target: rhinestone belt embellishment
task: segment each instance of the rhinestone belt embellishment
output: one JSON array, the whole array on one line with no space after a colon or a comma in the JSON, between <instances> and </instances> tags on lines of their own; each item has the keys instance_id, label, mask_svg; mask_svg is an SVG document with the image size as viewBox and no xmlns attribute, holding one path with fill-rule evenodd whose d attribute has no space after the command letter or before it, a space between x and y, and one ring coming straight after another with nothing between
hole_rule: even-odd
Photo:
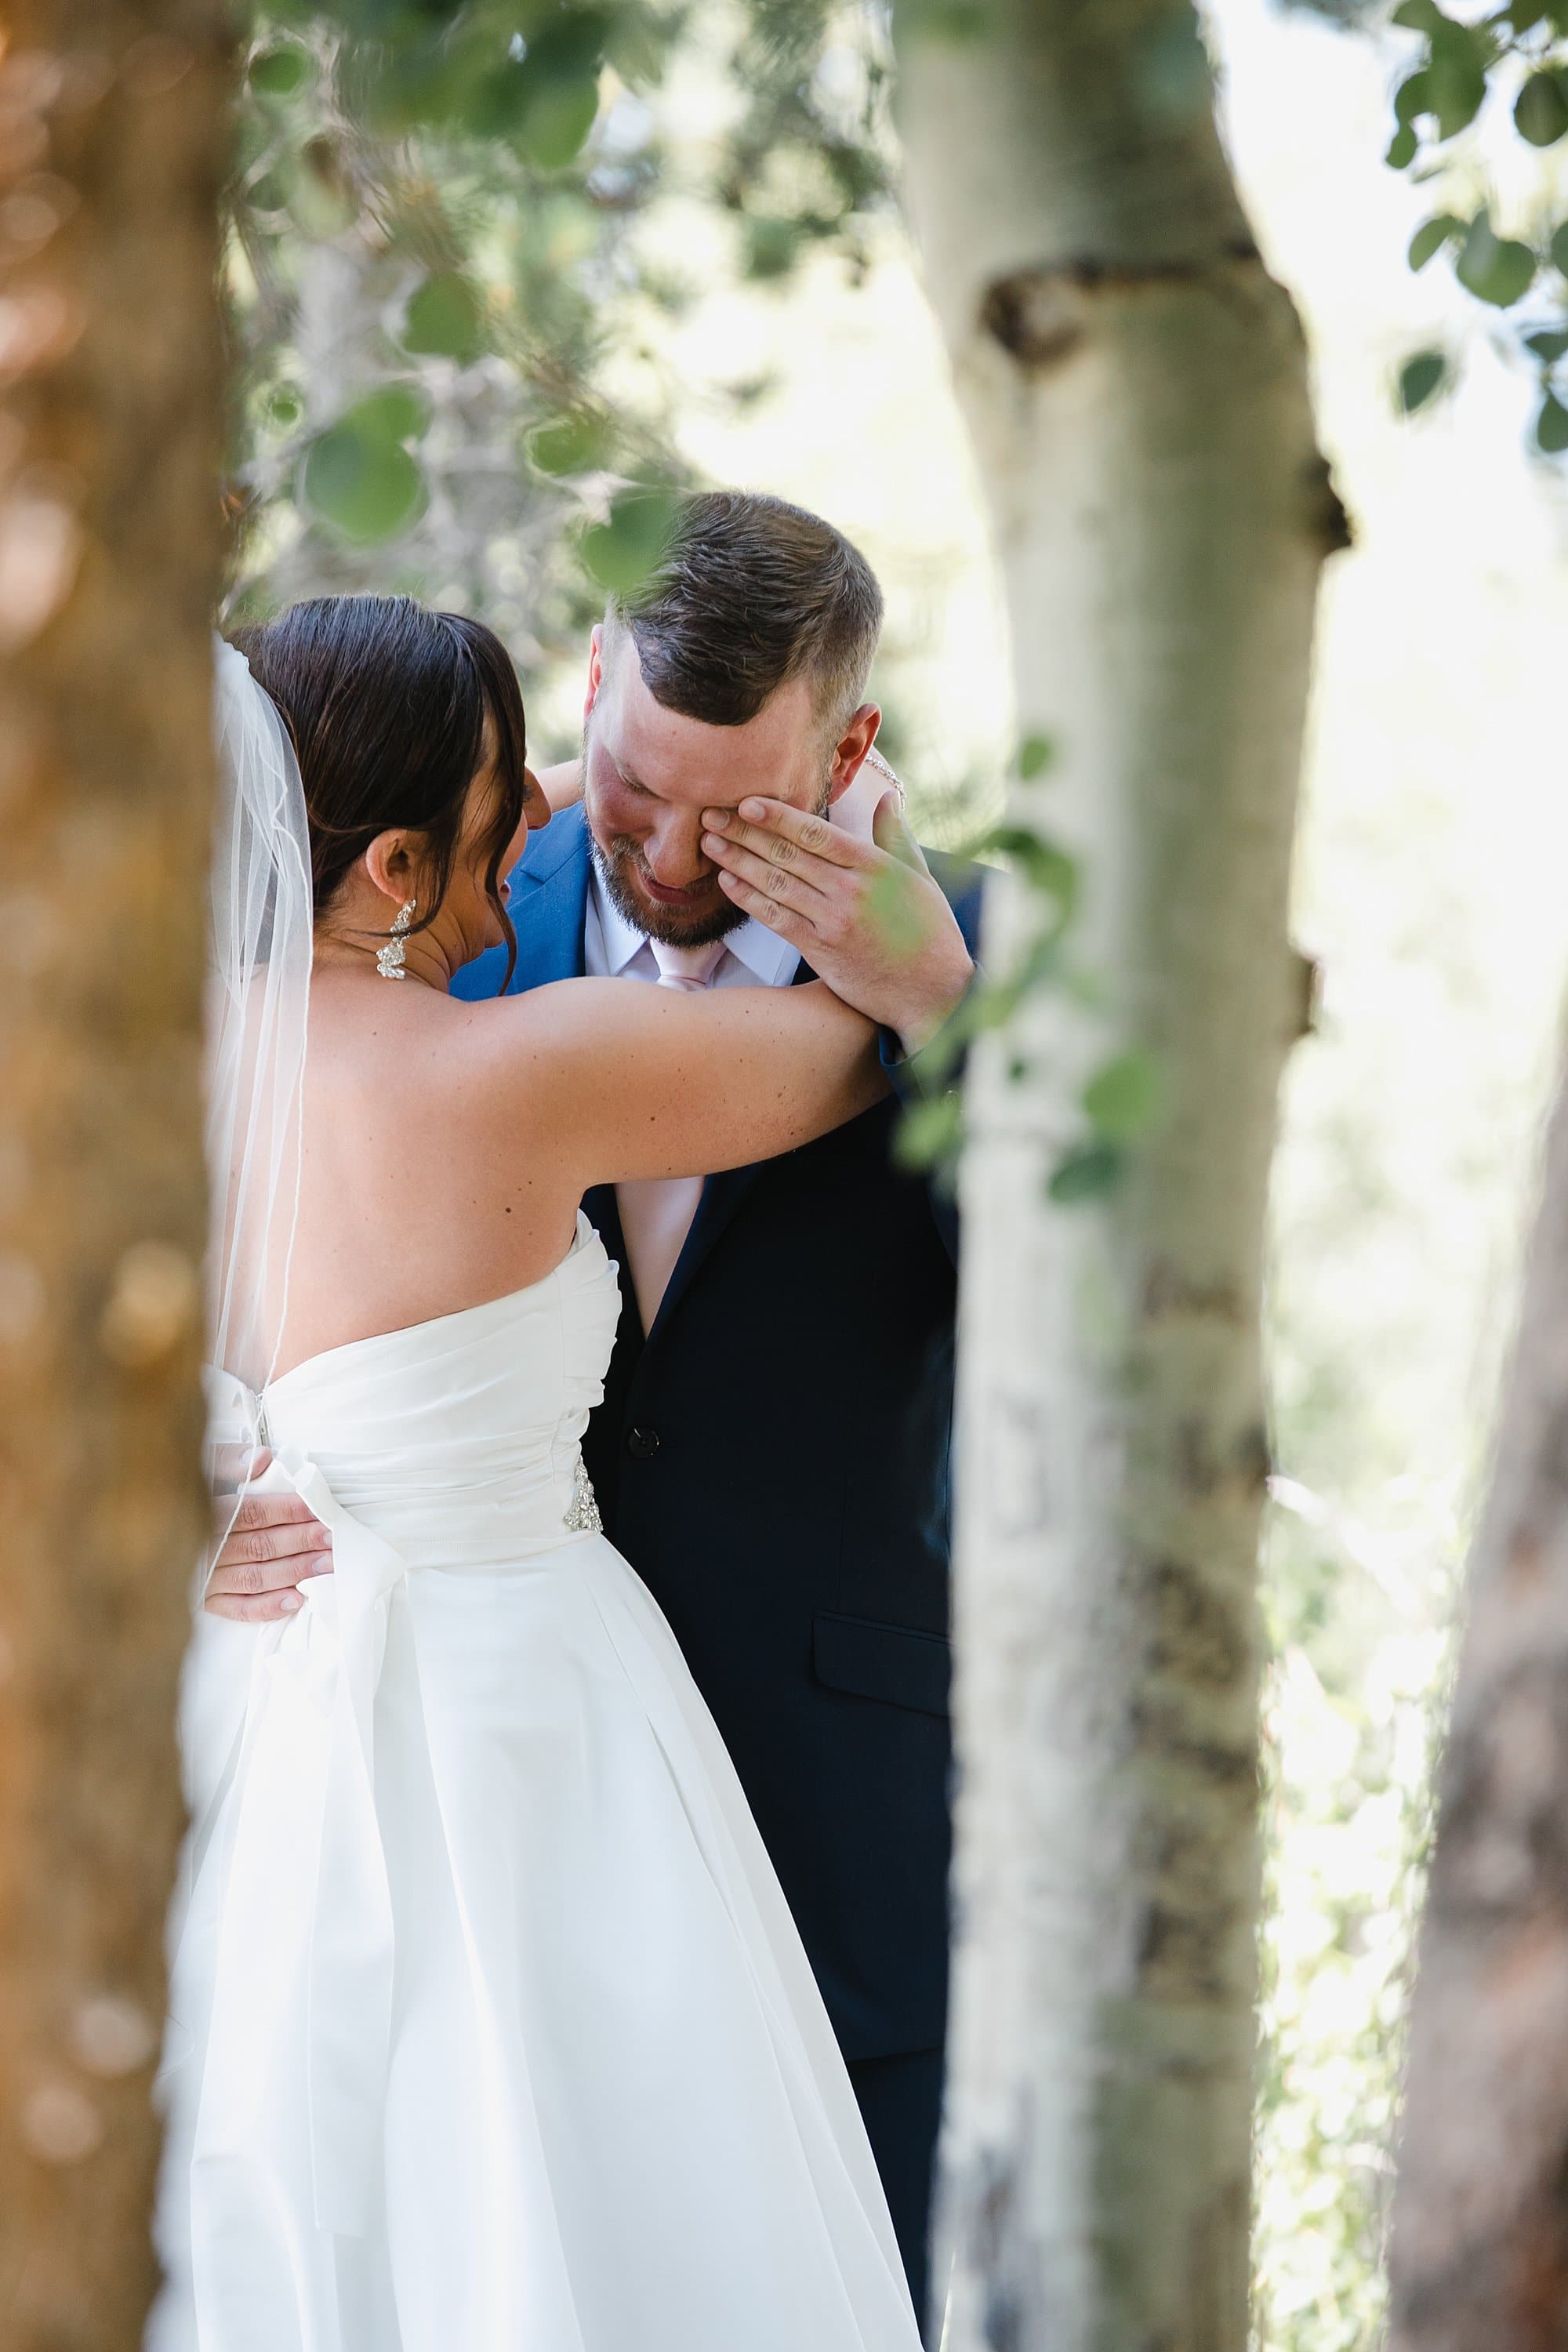
<instances>
[{"instance_id":1,"label":"rhinestone belt embellishment","mask_svg":"<svg viewBox=\"0 0 1568 2352\"><path fill-rule=\"evenodd\" d=\"M603 1521L593 1486L580 1454L574 1466L572 1494L564 1519L565 1529L574 1532L603 1532Z\"/></svg>"}]
</instances>

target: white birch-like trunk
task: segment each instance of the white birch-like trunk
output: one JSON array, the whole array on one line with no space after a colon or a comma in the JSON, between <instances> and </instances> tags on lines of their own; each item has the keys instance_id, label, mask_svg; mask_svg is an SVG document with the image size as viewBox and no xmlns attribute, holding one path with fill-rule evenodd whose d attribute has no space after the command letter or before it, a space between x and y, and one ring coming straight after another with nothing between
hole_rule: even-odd
<instances>
[{"instance_id":1,"label":"white birch-like trunk","mask_svg":"<svg viewBox=\"0 0 1568 2352\"><path fill-rule=\"evenodd\" d=\"M897 10L909 199L991 505L1010 612L1021 732L1058 747L1043 775L1014 786L1009 816L1068 850L1082 890L1066 965L973 1059L968 1082L957 1592L958 1942L936 2279L951 2288L950 2352L1245 2352L1258 1909L1258 1542L1268 1463L1258 1329L1265 1199L1281 1060L1305 1019L1306 970L1287 944L1287 889L1317 577L1343 525L1313 439L1303 342L1290 302L1260 265L1215 132L1210 77L1187 0L989 0L966 24L910 0ZM1082 1087L1106 1057L1132 1047L1153 1058L1163 1106L1110 1195L1068 1207L1047 1199L1050 1172L1087 1132ZM1003 977L1041 920L1026 882L1009 876L990 887L985 955Z\"/></svg>"}]
</instances>

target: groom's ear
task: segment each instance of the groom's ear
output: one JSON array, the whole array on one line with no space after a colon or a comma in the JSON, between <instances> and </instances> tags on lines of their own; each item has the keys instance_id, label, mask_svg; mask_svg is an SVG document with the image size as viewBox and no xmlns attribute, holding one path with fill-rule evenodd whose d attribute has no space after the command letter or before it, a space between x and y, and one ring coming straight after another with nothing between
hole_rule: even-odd
<instances>
[{"instance_id":1,"label":"groom's ear","mask_svg":"<svg viewBox=\"0 0 1568 2352\"><path fill-rule=\"evenodd\" d=\"M830 772L828 795L829 804L837 802L853 782L873 744L881 721L880 708L867 702L858 707L836 744Z\"/></svg>"},{"instance_id":2,"label":"groom's ear","mask_svg":"<svg viewBox=\"0 0 1568 2352\"><path fill-rule=\"evenodd\" d=\"M605 633L603 623L594 625L591 636L587 683L584 711L584 720L592 713L603 685L605 674Z\"/></svg>"}]
</instances>

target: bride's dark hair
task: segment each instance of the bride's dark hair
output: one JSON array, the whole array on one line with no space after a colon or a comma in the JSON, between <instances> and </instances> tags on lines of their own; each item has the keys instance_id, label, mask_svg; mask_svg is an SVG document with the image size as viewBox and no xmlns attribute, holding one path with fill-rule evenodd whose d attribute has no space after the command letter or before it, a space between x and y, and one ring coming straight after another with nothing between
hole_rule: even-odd
<instances>
[{"instance_id":1,"label":"bride's dark hair","mask_svg":"<svg viewBox=\"0 0 1568 2352\"><path fill-rule=\"evenodd\" d=\"M500 889L501 861L521 824L526 797L524 709L513 665L493 631L463 615L429 610L409 596L344 595L298 602L264 625L237 629L232 638L289 727L300 763L310 825L314 906L318 917L331 904L350 869L380 833L405 828L426 836L430 875L413 931L422 930L437 917L449 887L470 788L483 756L487 717L494 738L496 808L480 841L488 858L483 883L509 945L508 982L515 961L515 933Z\"/></svg>"}]
</instances>

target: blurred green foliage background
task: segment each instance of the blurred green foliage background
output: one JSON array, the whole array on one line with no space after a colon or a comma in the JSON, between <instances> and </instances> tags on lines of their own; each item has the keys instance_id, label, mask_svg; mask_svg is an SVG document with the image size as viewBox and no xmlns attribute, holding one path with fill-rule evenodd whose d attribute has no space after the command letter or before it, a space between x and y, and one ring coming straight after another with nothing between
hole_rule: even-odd
<instances>
[{"instance_id":1,"label":"blurred green foliage background","mask_svg":"<svg viewBox=\"0 0 1568 2352\"><path fill-rule=\"evenodd\" d=\"M659 6L647 0L478 0L464 7L350 0L336 8L279 7L258 18L247 65L227 256L237 365L233 474L237 615L310 592L403 586L483 615L505 634L526 673L574 657L604 590L630 584L657 548L672 488L692 477L671 427L680 389L662 350L700 289L669 226L700 213L721 236L704 254L738 283L784 284L805 253L830 250L848 272L863 267L867 226L889 203L886 34L866 11L807 0ZM738 379L728 393L742 406L760 387Z\"/></svg>"}]
</instances>

